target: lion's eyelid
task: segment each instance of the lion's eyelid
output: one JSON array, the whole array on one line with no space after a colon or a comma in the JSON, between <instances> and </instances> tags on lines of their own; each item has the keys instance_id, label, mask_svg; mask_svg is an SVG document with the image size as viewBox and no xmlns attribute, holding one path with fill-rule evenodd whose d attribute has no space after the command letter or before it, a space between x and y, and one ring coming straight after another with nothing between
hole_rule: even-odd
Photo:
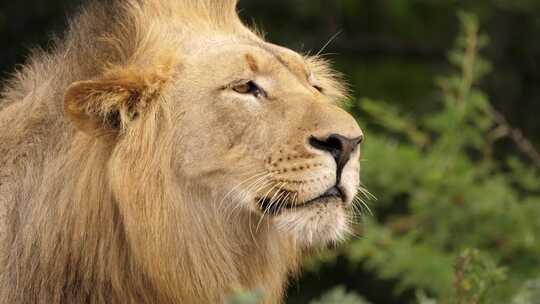
<instances>
[{"instance_id":1,"label":"lion's eyelid","mask_svg":"<svg viewBox=\"0 0 540 304\"><path fill-rule=\"evenodd\" d=\"M229 88L238 93L244 95L251 94L255 97L258 98L262 96L263 97L267 99L268 95L265 89L260 86L259 84L252 80L240 80L232 83L228 86ZM241 87L245 87L248 89L244 92L245 91L238 89Z\"/></svg>"}]
</instances>

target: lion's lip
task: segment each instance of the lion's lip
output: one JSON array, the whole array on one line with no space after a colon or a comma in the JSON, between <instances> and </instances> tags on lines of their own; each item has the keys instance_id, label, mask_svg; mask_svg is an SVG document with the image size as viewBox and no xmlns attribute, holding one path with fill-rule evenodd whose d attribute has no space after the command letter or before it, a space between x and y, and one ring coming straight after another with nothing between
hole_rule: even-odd
<instances>
[{"instance_id":1,"label":"lion's lip","mask_svg":"<svg viewBox=\"0 0 540 304\"><path fill-rule=\"evenodd\" d=\"M306 201L300 204L292 204L288 201L276 202L268 198L262 199L258 199L257 201L262 210L271 214L276 215L280 214L282 211L287 210L304 208L315 204L322 203L326 203L330 201L340 200L341 202L345 202L346 198L344 193L338 186L334 186L321 195L308 201Z\"/></svg>"}]
</instances>

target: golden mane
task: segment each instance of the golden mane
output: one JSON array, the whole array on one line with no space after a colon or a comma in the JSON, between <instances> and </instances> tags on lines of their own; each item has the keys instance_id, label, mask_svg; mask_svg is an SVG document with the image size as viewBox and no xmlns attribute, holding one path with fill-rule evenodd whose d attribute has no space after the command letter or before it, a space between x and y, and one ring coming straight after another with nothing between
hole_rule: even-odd
<instances>
[{"instance_id":1,"label":"golden mane","mask_svg":"<svg viewBox=\"0 0 540 304\"><path fill-rule=\"evenodd\" d=\"M173 137L162 131L171 120L167 106L160 103L147 103L144 117L125 133L121 144L114 146L108 140L79 134L63 116L64 94L71 84L108 75L114 79L116 67L123 67L136 76L138 67L160 66L158 73L169 73L172 66L183 65L181 60L168 52L184 40L206 32L227 33L255 37L240 21L235 11L236 0L129 0L125 1L102 1L86 6L71 23L64 39L58 40L52 53L36 52L29 61L9 82L0 102L0 216L0 298L7 303L219 303L234 287L253 288L265 286L268 303L280 302L287 276L295 272L300 254L290 239L261 226L255 242L250 232L208 213L221 211L192 204L191 208L181 208L181 203L196 197L202 201L211 190L183 185L179 192L171 166L174 155ZM182 35L168 38L164 26L181 28ZM133 78L133 83L151 84L161 77ZM182 256L181 262L172 262L171 256ZM251 225L250 219L240 217L238 221ZM178 269L163 273L162 269ZM129 69L136 61L137 68Z\"/></svg>"}]
</instances>

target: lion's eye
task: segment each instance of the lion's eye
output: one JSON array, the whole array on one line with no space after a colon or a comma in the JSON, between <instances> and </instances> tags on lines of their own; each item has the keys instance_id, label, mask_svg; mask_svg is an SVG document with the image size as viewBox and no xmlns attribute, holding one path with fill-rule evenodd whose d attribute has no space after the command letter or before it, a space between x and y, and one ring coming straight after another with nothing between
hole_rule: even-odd
<instances>
[{"instance_id":1,"label":"lion's eye","mask_svg":"<svg viewBox=\"0 0 540 304\"><path fill-rule=\"evenodd\" d=\"M252 81L248 81L248 82L242 84L236 85L231 88L236 92L242 94L250 94L256 97L264 96L265 94L264 90L259 87L256 83Z\"/></svg>"},{"instance_id":2,"label":"lion's eye","mask_svg":"<svg viewBox=\"0 0 540 304\"><path fill-rule=\"evenodd\" d=\"M313 87L321 93L323 93L324 89L319 85L313 85Z\"/></svg>"},{"instance_id":3,"label":"lion's eye","mask_svg":"<svg viewBox=\"0 0 540 304\"><path fill-rule=\"evenodd\" d=\"M313 74L309 74L308 78L308 82L311 83L312 87L319 91L321 93L325 92L324 91L323 87Z\"/></svg>"}]
</instances>

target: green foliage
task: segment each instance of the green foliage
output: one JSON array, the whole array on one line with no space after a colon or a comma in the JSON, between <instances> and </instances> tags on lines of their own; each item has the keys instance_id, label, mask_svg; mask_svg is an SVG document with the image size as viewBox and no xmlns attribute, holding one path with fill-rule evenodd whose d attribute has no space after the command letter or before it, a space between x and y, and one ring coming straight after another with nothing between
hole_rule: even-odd
<instances>
[{"instance_id":1,"label":"green foliage","mask_svg":"<svg viewBox=\"0 0 540 304\"><path fill-rule=\"evenodd\" d=\"M368 302L358 295L354 293L347 293L344 287L338 287L334 288L327 292L318 300L315 300L309 303L312 304L371 304ZM229 298L226 304L257 304L261 302L264 296L263 291L258 290L251 292L239 290L233 296Z\"/></svg>"},{"instance_id":2,"label":"green foliage","mask_svg":"<svg viewBox=\"0 0 540 304\"><path fill-rule=\"evenodd\" d=\"M453 294L448 302L458 304L477 303L481 301L491 303L497 299L486 300L485 296L487 292L497 284L501 282L506 278L504 270L498 268L495 264L489 257L485 257L477 250L473 250L467 249L459 256L456 264Z\"/></svg>"},{"instance_id":3,"label":"green foliage","mask_svg":"<svg viewBox=\"0 0 540 304\"><path fill-rule=\"evenodd\" d=\"M264 296L264 294L262 290L247 291L243 290L237 290L232 296L227 299L226 304L257 304L261 302Z\"/></svg>"},{"instance_id":4,"label":"green foliage","mask_svg":"<svg viewBox=\"0 0 540 304\"><path fill-rule=\"evenodd\" d=\"M344 287L337 287L325 293L319 300L312 301L311 304L370 304L366 300L354 293L347 293Z\"/></svg>"},{"instance_id":5,"label":"green foliage","mask_svg":"<svg viewBox=\"0 0 540 304\"><path fill-rule=\"evenodd\" d=\"M525 282L525 283L516 296L512 299L512 304L525 304L538 303L540 296L540 278L532 280Z\"/></svg>"},{"instance_id":6,"label":"green foliage","mask_svg":"<svg viewBox=\"0 0 540 304\"><path fill-rule=\"evenodd\" d=\"M496 160L492 154L494 141L499 128L487 96L477 88L478 81L491 70L490 64L480 56L479 51L489 40L479 33L478 21L473 15L461 13L462 32L449 59L456 71L437 80L440 90L441 110L427 116L405 115L397 105L362 98L358 106L372 119L363 152L364 162L362 176L368 187L379 199L375 205L378 215L362 222L361 236L343 248L342 253L353 264L359 263L382 278L397 280L397 293L405 290L418 290L418 303L511 303L534 303L539 300L538 289L524 287L540 274L540 224L540 176L538 171L525 163L516 155L505 161Z\"/></svg>"}]
</instances>

